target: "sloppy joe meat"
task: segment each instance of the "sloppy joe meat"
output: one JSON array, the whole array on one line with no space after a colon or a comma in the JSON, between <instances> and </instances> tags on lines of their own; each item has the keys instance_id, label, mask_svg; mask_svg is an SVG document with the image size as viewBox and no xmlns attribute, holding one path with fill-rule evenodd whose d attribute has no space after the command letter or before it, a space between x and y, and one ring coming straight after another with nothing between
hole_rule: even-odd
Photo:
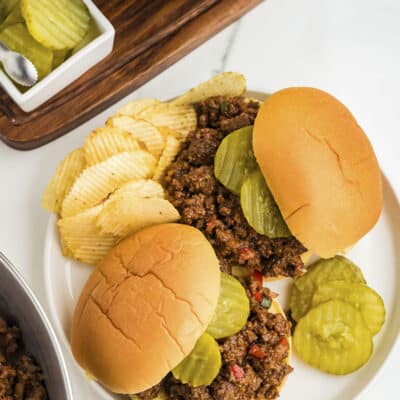
<instances>
[{"instance_id":1,"label":"sloppy joe meat","mask_svg":"<svg viewBox=\"0 0 400 400\"><path fill-rule=\"evenodd\" d=\"M48 399L45 387L44 378L41 370L33 358L26 353L23 347L19 328L15 326L9 326L4 319L0 318L0 400L44 400Z\"/></svg>"},{"instance_id":2,"label":"sloppy joe meat","mask_svg":"<svg viewBox=\"0 0 400 400\"><path fill-rule=\"evenodd\" d=\"M259 103L238 97L230 98L218 97L209 99L196 105L199 129L189 134L176 159L167 169L163 183L170 200L181 214L181 222L197 227L204 233L214 248L219 259L222 270L229 272L232 265L240 265L259 270L267 277L288 276L293 277L304 273L304 265L300 256L306 249L293 237L271 239L264 235L258 234L247 222L242 212L239 197L228 190L214 176L214 158L219 145L224 137L234 130L253 124L259 107Z\"/></svg>"}]
</instances>

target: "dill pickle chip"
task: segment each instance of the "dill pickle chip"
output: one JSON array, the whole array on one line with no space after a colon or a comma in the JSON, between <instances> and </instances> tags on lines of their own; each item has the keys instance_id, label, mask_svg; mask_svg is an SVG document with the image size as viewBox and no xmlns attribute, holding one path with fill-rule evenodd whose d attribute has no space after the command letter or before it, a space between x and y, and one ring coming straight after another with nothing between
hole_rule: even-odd
<instances>
[{"instance_id":1,"label":"dill pickle chip","mask_svg":"<svg viewBox=\"0 0 400 400\"><path fill-rule=\"evenodd\" d=\"M204 333L198 340L193 350L179 365L172 370L174 377L185 384L189 384L194 387L205 385L210 385L220 371L222 361L219 347L217 342L211 335Z\"/></svg>"},{"instance_id":2,"label":"dill pickle chip","mask_svg":"<svg viewBox=\"0 0 400 400\"><path fill-rule=\"evenodd\" d=\"M294 347L300 357L307 363L323 371L337 375L342 375L350 373L358 369L366 363L372 354L373 348L372 336L365 324L360 312L351 305L345 302L337 300L331 300L310 310L297 324L294 335Z\"/></svg>"},{"instance_id":3,"label":"dill pickle chip","mask_svg":"<svg viewBox=\"0 0 400 400\"><path fill-rule=\"evenodd\" d=\"M310 266L304 275L295 279L292 290L290 300L290 306L293 319L297 321L311 308L314 293L321 284L333 281L341 281L365 284L366 282L359 267L348 259L342 256L336 256L332 258L319 260Z\"/></svg>"},{"instance_id":4,"label":"dill pickle chip","mask_svg":"<svg viewBox=\"0 0 400 400\"><path fill-rule=\"evenodd\" d=\"M98 36L100 35L100 31L95 22L93 19L91 19L88 31L83 39L77 45L72 51L72 55L76 54L77 52L83 48Z\"/></svg>"},{"instance_id":5,"label":"dill pickle chip","mask_svg":"<svg viewBox=\"0 0 400 400\"><path fill-rule=\"evenodd\" d=\"M51 72L52 67L53 55L52 51L46 48L36 41L30 34L24 24L20 23L5 27L0 33L0 40L8 46L12 50L20 53L27 57L35 66L38 72L39 79L41 79Z\"/></svg>"},{"instance_id":6,"label":"dill pickle chip","mask_svg":"<svg viewBox=\"0 0 400 400\"><path fill-rule=\"evenodd\" d=\"M63 63L68 56L69 54L69 50L54 50L53 53L53 58L52 69L54 69L56 68Z\"/></svg>"},{"instance_id":7,"label":"dill pickle chip","mask_svg":"<svg viewBox=\"0 0 400 400\"><path fill-rule=\"evenodd\" d=\"M4 4L0 3L0 24L3 22L7 15L6 13L6 9ZM2 28L1 25L0 25L0 29Z\"/></svg>"},{"instance_id":8,"label":"dill pickle chip","mask_svg":"<svg viewBox=\"0 0 400 400\"><path fill-rule=\"evenodd\" d=\"M87 7L82 0L21 0L21 11L30 32L35 39L44 46L53 50L72 49L82 41L89 29L90 15Z\"/></svg>"},{"instance_id":9,"label":"dill pickle chip","mask_svg":"<svg viewBox=\"0 0 400 400\"><path fill-rule=\"evenodd\" d=\"M3 22L0 27L1 30L8 26L13 25L17 23L24 23L24 20L22 16L19 2L17 2L12 9Z\"/></svg>"},{"instance_id":10,"label":"dill pickle chip","mask_svg":"<svg viewBox=\"0 0 400 400\"><path fill-rule=\"evenodd\" d=\"M382 299L377 292L367 286L362 284L352 283L341 281L334 281L322 284L321 284L316 291L312 299L312 308L333 299L342 300L350 304L360 311L361 314L367 327L373 335L377 334L380 330L385 320L385 307Z\"/></svg>"},{"instance_id":11,"label":"dill pickle chip","mask_svg":"<svg viewBox=\"0 0 400 400\"><path fill-rule=\"evenodd\" d=\"M0 0L0 9L1 7L4 11L3 10L4 16L4 18L8 16L12 11L19 1L20 0Z\"/></svg>"},{"instance_id":12,"label":"dill pickle chip","mask_svg":"<svg viewBox=\"0 0 400 400\"><path fill-rule=\"evenodd\" d=\"M221 275L221 290L219 299L215 313L211 322L208 326L206 332L215 338L218 339L230 336L241 330L246 323L249 315L249 301L244 288L238 280L230 275L222 272Z\"/></svg>"},{"instance_id":13,"label":"dill pickle chip","mask_svg":"<svg viewBox=\"0 0 400 400\"><path fill-rule=\"evenodd\" d=\"M235 194L239 194L243 183L251 171L257 168L257 164L253 153L252 144L252 138L253 126L247 126L231 133L225 137L219 146L215 158L214 173L217 178L224 186Z\"/></svg>"},{"instance_id":14,"label":"dill pickle chip","mask_svg":"<svg viewBox=\"0 0 400 400\"><path fill-rule=\"evenodd\" d=\"M290 236L291 234L270 191L260 170L258 168L247 177L242 186L240 193L240 200L243 213L250 226L257 232L271 238L284 237Z\"/></svg>"}]
</instances>

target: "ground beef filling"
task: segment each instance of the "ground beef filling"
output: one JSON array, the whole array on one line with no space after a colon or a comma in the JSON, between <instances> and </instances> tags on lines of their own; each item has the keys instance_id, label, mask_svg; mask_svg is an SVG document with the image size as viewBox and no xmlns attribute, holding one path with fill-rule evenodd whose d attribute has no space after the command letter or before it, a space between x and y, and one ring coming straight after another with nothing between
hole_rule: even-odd
<instances>
[{"instance_id":1,"label":"ground beef filling","mask_svg":"<svg viewBox=\"0 0 400 400\"><path fill-rule=\"evenodd\" d=\"M145 392L138 395L140 400L151 400L159 394L160 390L164 392L169 400L249 400L276 399L279 395L279 388L287 374L293 370L287 363L289 347L290 323L282 315L269 313L254 297L257 285L249 284L247 291L248 295L251 300L251 312L247 323L243 329L235 335L219 341L222 358L222 367L219 374L211 385L194 388L189 385L185 385L174 379L173 375L169 374L160 384ZM265 288L264 296L268 297L272 294Z\"/></svg>"},{"instance_id":2,"label":"ground beef filling","mask_svg":"<svg viewBox=\"0 0 400 400\"><path fill-rule=\"evenodd\" d=\"M20 329L15 326L8 326L5 320L0 317L0 400L46 400L47 396L42 372L40 368L32 358L24 352L21 339Z\"/></svg>"},{"instance_id":3,"label":"ground beef filling","mask_svg":"<svg viewBox=\"0 0 400 400\"><path fill-rule=\"evenodd\" d=\"M227 99L223 97L216 97L200 103L196 106L199 129L190 133L175 161L168 168L163 182L170 200L181 214L181 222L194 226L203 231L213 246L219 259L223 271L229 272L232 265L241 265L260 270L266 277L275 277L280 275L293 277L304 273L304 266L300 256L306 250L294 237L271 239L254 231L247 222L241 209L239 196L232 193L219 183L214 175L214 159L219 144L228 133L245 126L253 124L259 107L257 102L247 101L239 97Z\"/></svg>"}]
</instances>

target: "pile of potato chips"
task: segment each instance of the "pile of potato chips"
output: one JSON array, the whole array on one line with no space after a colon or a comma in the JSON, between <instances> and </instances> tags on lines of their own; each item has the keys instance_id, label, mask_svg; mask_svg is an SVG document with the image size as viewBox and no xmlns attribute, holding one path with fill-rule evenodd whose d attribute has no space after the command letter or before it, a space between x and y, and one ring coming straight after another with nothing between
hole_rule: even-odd
<instances>
[{"instance_id":1,"label":"pile of potato chips","mask_svg":"<svg viewBox=\"0 0 400 400\"><path fill-rule=\"evenodd\" d=\"M223 73L203 83L171 102L162 102L156 99L140 99L127 104L106 122L106 126L95 130L88 135L82 147L71 152L59 165L42 198L42 207L59 215L58 225L61 237L62 250L64 255L89 264L97 264L120 240L145 227L156 224L178 221L180 217L179 213L165 197L164 190L160 182L168 165L173 161L187 135L197 127L197 115L192 104L216 95L231 96L242 95L246 89L245 78L239 73Z\"/></svg>"}]
</instances>

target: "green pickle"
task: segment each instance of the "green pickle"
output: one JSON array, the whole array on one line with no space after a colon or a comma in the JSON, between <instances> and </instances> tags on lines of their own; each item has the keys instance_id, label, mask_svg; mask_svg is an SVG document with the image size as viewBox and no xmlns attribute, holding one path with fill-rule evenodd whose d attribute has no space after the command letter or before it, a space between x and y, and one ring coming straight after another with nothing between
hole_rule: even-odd
<instances>
[{"instance_id":1,"label":"green pickle","mask_svg":"<svg viewBox=\"0 0 400 400\"><path fill-rule=\"evenodd\" d=\"M24 24L18 23L4 28L0 33L0 41L6 44L9 48L22 54L32 61L38 72L39 79L41 79L51 72L53 58L53 54L51 50L46 48L37 42L35 40L30 34Z\"/></svg>"},{"instance_id":2,"label":"green pickle","mask_svg":"<svg viewBox=\"0 0 400 400\"><path fill-rule=\"evenodd\" d=\"M2 23L0 27L0 30L3 30L5 27L13 25L17 23L24 23L24 19L23 19L21 11L19 2L15 4L11 11L7 16Z\"/></svg>"},{"instance_id":3,"label":"green pickle","mask_svg":"<svg viewBox=\"0 0 400 400\"><path fill-rule=\"evenodd\" d=\"M350 373L358 369L366 363L372 354L373 348L372 336L365 324L360 312L353 306L345 302L337 300L331 300L312 309L297 323L293 339L294 347L301 359L312 366L329 373L337 375L342 375Z\"/></svg>"},{"instance_id":4,"label":"green pickle","mask_svg":"<svg viewBox=\"0 0 400 400\"><path fill-rule=\"evenodd\" d=\"M251 171L256 169L257 165L252 147L252 138L253 126L247 126L231 133L224 138L217 150L215 160L214 172L216 177L224 186L235 194L239 194L243 183Z\"/></svg>"},{"instance_id":5,"label":"green pickle","mask_svg":"<svg viewBox=\"0 0 400 400\"><path fill-rule=\"evenodd\" d=\"M21 0L21 11L28 28L32 36L40 43L44 46L53 50L60 50L71 49L78 45L83 39L89 30L90 18L90 14L88 8L82 0L59 0L55 1L43 0Z\"/></svg>"},{"instance_id":6,"label":"green pickle","mask_svg":"<svg viewBox=\"0 0 400 400\"><path fill-rule=\"evenodd\" d=\"M65 61L68 56L70 51L68 50L54 50L53 53L53 57L52 68L53 70L63 63Z\"/></svg>"},{"instance_id":7,"label":"green pickle","mask_svg":"<svg viewBox=\"0 0 400 400\"><path fill-rule=\"evenodd\" d=\"M366 282L359 267L343 256L336 256L332 258L320 260L310 266L306 274L300 277L295 279L291 293L290 306L293 319L297 321L306 314L311 307L314 293L321 284L333 281L341 281L365 284Z\"/></svg>"},{"instance_id":8,"label":"green pickle","mask_svg":"<svg viewBox=\"0 0 400 400\"><path fill-rule=\"evenodd\" d=\"M243 183L240 194L240 200L243 213L250 226L257 232L271 238L284 237L290 236L291 234L270 191L260 170L258 168L251 173Z\"/></svg>"},{"instance_id":9,"label":"green pickle","mask_svg":"<svg viewBox=\"0 0 400 400\"><path fill-rule=\"evenodd\" d=\"M76 53L87 45L97 37L101 33L94 20L92 19L91 18L89 29L87 33L80 43L72 50L72 55L76 54Z\"/></svg>"},{"instance_id":10,"label":"green pickle","mask_svg":"<svg viewBox=\"0 0 400 400\"><path fill-rule=\"evenodd\" d=\"M0 21L2 21L6 19L6 18L12 11L19 1L20 0L0 0ZM1 26L0 28L1 30Z\"/></svg>"},{"instance_id":11,"label":"green pickle","mask_svg":"<svg viewBox=\"0 0 400 400\"><path fill-rule=\"evenodd\" d=\"M218 344L214 338L206 332L199 339L191 353L176 367L172 371L175 378L185 384L189 384L194 387L205 385L210 385L218 374L220 370L222 362L220 350Z\"/></svg>"},{"instance_id":12,"label":"green pickle","mask_svg":"<svg viewBox=\"0 0 400 400\"><path fill-rule=\"evenodd\" d=\"M230 275L222 272L221 275L221 290L219 299L215 313L211 322L208 326L206 332L216 339L218 339L230 336L240 331L246 323L250 312L249 300L247 296L244 288L239 281Z\"/></svg>"},{"instance_id":13,"label":"green pickle","mask_svg":"<svg viewBox=\"0 0 400 400\"><path fill-rule=\"evenodd\" d=\"M331 300L342 300L350 304L354 307L359 310L367 327L373 335L379 332L385 320L385 307L382 298L372 289L365 285L339 281L334 281L320 285L312 298L312 307L313 307Z\"/></svg>"}]
</instances>

